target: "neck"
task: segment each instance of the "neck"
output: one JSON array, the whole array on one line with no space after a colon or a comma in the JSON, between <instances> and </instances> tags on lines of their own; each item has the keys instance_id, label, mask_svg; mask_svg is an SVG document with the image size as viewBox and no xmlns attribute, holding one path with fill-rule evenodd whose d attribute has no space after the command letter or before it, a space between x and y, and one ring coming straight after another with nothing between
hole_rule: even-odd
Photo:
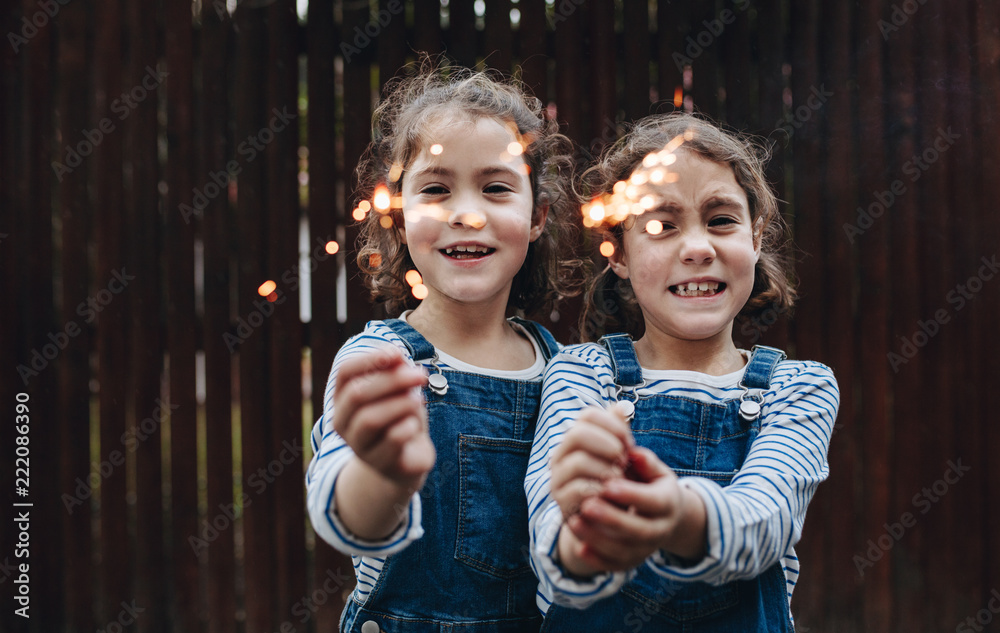
<instances>
[{"instance_id":1,"label":"neck","mask_svg":"<svg viewBox=\"0 0 1000 633\"><path fill-rule=\"evenodd\" d=\"M467 356L479 356L475 351L482 349L502 349L494 346L502 344L511 337L519 338L507 324L505 316L506 296L503 303L493 302L487 305L471 305L440 301L423 301L408 317L408 322L436 347L449 354L468 362Z\"/></svg>"},{"instance_id":2,"label":"neck","mask_svg":"<svg viewBox=\"0 0 1000 633\"><path fill-rule=\"evenodd\" d=\"M712 338L699 340L689 340L681 339L648 329L642 338L635 343L636 353L641 366L656 370L682 370L698 372L714 376L723 375L737 370L744 366L745 362L732 340L730 327Z\"/></svg>"}]
</instances>

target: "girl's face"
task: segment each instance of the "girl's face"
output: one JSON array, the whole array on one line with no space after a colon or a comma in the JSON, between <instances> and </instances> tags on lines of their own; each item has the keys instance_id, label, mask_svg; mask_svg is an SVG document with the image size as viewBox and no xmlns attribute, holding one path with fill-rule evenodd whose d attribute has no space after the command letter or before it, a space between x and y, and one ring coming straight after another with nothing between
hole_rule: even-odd
<instances>
[{"instance_id":1,"label":"girl's face","mask_svg":"<svg viewBox=\"0 0 1000 633\"><path fill-rule=\"evenodd\" d=\"M453 114L428 125L435 128L425 133L426 143L404 174L402 186L404 225L403 239L428 291L424 305L443 301L463 304L494 305L505 311L513 278L524 262L529 244L541 235L545 219L544 211L532 220L533 196L528 171L516 137L501 121L481 116L473 120Z\"/></svg>"},{"instance_id":2,"label":"girl's face","mask_svg":"<svg viewBox=\"0 0 1000 633\"><path fill-rule=\"evenodd\" d=\"M733 321L750 297L759 250L753 231L746 194L737 182L731 168L704 158L693 152L681 150L671 168L679 176L675 183L659 185L655 191L656 205L641 215L623 232L622 246L611 258L612 269L619 277L629 279L645 320L646 332L688 341L699 341L722 336L731 341Z\"/></svg>"}]
</instances>

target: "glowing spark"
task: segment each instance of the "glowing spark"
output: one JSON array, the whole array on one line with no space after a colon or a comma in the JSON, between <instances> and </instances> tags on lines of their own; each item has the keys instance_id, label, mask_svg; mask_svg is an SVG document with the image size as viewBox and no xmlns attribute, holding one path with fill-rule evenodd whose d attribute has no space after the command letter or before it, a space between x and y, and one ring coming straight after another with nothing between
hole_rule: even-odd
<instances>
[{"instance_id":1,"label":"glowing spark","mask_svg":"<svg viewBox=\"0 0 1000 633\"><path fill-rule=\"evenodd\" d=\"M590 208L588 214L589 218L595 223L599 222L604 219L605 215L605 209L604 205L599 202L595 202Z\"/></svg>"},{"instance_id":2,"label":"glowing spark","mask_svg":"<svg viewBox=\"0 0 1000 633\"><path fill-rule=\"evenodd\" d=\"M367 200L363 200L359 203L358 208L365 212L367 212L371 210L371 203Z\"/></svg>"},{"instance_id":3,"label":"glowing spark","mask_svg":"<svg viewBox=\"0 0 1000 633\"><path fill-rule=\"evenodd\" d=\"M655 199L651 196L647 195L642 197L642 198L639 202L639 206L644 210L648 210L652 208L655 204Z\"/></svg>"},{"instance_id":4,"label":"glowing spark","mask_svg":"<svg viewBox=\"0 0 1000 633\"><path fill-rule=\"evenodd\" d=\"M393 227L393 220L391 216L385 215L380 218L379 222L382 227L387 229Z\"/></svg>"},{"instance_id":5,"label":"glowing spark","mask_svg":"<svg viewBox=\"0 0 1000 633\"><path fill-rule=\"evenodd\" d=\"M271 292L267 297L267 301L272 303L276 301L278 297L276 292Z\"/></svg>"},{"instance_id":6,"label":"glowing spark","mask_svg":"<svg viewBox=\"0 0 1000 633\"><path fill-rule=\"evenodd\" d=\"M664 178L666 172L661 169L656 169L651 172L649 177L649 181L654 184L658 184L662 182Z\"/></svg>"},{"instance_id":7,"label":"glowing spark","mask_svg":"<svg viewBox=\"0 0 1000 633\"><path fill-rule=\"evenodd\" d=\"M390 204L391 208L398 209L402 209L404 204L403 197L398 195L392 197Z\"/></svg>"},{"instance_id":8,"label":"glowing spark","mask_svg":"<svg viewBox=\"0 0 1000 633\"><path fill-rule=\"evenodd\" d=\"M515 156L521 155L523 153L524 149L520 142L515 141L510 143L507 147L507 151L510 155Z\"/></svg>"},{"instance_id":9,"label":"glowing spark","mask_svg":"<svg viewBox=\"0 0 1000 633\"><path fill-rule=\"evenodd\" d=\"M427 297L429 293L427 287L421 283L416 285L412 288L412 292L413 296L419 300L423 300Z\"/></svg>"},{"instance_id":10,"label":"glowing spark","mask_svg":"<svg viewBox=\"0 0 1000 633\"><path fill-rule=\"evenodd\" d=\"M531 174L531 169L529 165L525 163L520 166L519 167L520 172L527 176Z\"/></svg>"},{"instance_id":11,"label":"glowing spark","mask_svg":"<svg viewBox=\"0 0 1000 633\"><path fill-rule=\"evenodd\" d=\"M674 93L673 104L675 108L679 108L683 106L683 98L684 98L682 86L677 86Z\"/></svg>"},{"instance_id":12,"label":"glowing spark","mask_svg":"<svg viewBox=\"0 0 1000 633\"><path fill-rule=\"evenodd\" d=\"M405 275L405 279L407 283L411 286L416 286L422 284L422 277L418 271L414 269L410 269Z\"/></svg>"},{"instance_id":13,"label":"glowing spark","mask_svg":"<svg viewBox=\"0 0 1000 633\"><path fill-rule=\"evenodd\" d=\"M604 241L600 246L600 254L606 257L610 257L615 253L615 248L613 244L608 241Z\"/></svg>"},{"instance_id":14,"label":"glowing spark","mask_svg":"<svg viewBox=\"0 0 1000 633\"><path fill-rule=\"evenodd\" d=\"M381 267L382 263L382 256L378 253L370 253L368 259L368 263L369 267L373 269L377 269Z\"/></svg>"},{"instance_id":15,"label":"glowing spark","mask_svg":"<svg viewBox=\"0 0 1000 633\"><path fill-rule=\"evenodd\" d=\"M647 174L641 171L637 171L633 173L629 180L630 184L640 186L646 183L648 178Z\"/></svg>"},{"instance_id":16,"label":"glowing spark","mask_svg":"<svg viewBox=\"0 0 1000 633\"><path fill-rule=\"evenodd\" d=\"M434 144L429 148L429 152L433 155L440 155L443 151L443 146L440 144Z\"/></svg>"},{"instance_id":17,"label":"glowing spark","mask_svg":"<svg viewBox=\"0 0 1000 633\"><path fill-rule=\"evenodd\" d=\"M618 194L623 193L628 184L623 181L617 181L613 187L613 192Z\"/></svg>"},{"instance_id":18,"label":"glowing spark","mask_svg":"<svg viewBox=\"0 0 1000 633\"><path fill-rule=\"evenodd\" d=\"M389 209L391 202L390 196L387 187L380 185L375 189L373 201L374 207L381 212L384 212Z\"/></svg>"},{"instance_id":19,"label":"glowing spark","mask_svg":"<svg viewBox=\"0 0 1000 633\"><path fill-rule=\"evenodd\" d=\"M276 288L276 284L273 280L268 280L261 284L258 289L258 294L263 297L267 296L274 292Z\"/></svg>"},{"instance_id":20,"label":"glowing spark","mask_svg":"<svg viewBox=\"0 0 1000 633\"><path fill-rule=\"evenodd\" d=\"M328 241L325 247L326 252L331 255L336 254L339 250L339 244L335 241Z\"/></svg>"},{"instance_id":21,"label":"glowing spark","mask_svg":"<svg viewBox=\"0 0 1000 633\"><path fill-rule=\"evenodd\" d=\"M357 221L362 221L366 216L366 211L360 208L353 209L352 217Z\"/></svg>"},{"instance_id":22,"label":"glowing spark","mask_svg":"<svg viewBox=\"0 0 1000 633\"><path fill-rule=\"evenodd\" d=\"M663 225L660 221L656 220L650 220L646 225L645 229L647 233L652 235L656 235L660 234L663 230Z\"/></svg>"}]
</instances>

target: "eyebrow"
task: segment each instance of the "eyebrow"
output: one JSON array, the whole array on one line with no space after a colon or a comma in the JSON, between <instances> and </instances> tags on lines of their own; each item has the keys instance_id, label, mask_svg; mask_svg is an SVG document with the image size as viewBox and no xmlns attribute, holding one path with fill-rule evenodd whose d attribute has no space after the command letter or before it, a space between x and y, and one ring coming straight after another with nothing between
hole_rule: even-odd
<instances>
[{"instance_id":1,"label":"eyebrow","mask_svg":"<svg viewBox=\"0 0 1000 633\"><path fill-rule=\"evenodd\" d=\"M742 201L736 196L725 194L716 194L709 197L702 205L702 211L711 211L721 207L746 208ZM672 201L667 201L651 208L647 212L655 212L669 214L678 214L681 210L681 206Z\"/></svg>"},{"instance_id":2,"label":"eyebrow","mask_svg":"<svg viewBox=\"0 0 1000 633\"><path fill-rule=\"evenodd\" d=\"M473 172L473 178L494 176L495 175L509 175L519 179L521 174L515 170L506 166L496 165L494 166L489 166L478 169ZM454 176L454 170L439 166L430 166L415 172L411 173L411 176L423 176L427 175L434 176Z\"/></svg>"}]
</instances>

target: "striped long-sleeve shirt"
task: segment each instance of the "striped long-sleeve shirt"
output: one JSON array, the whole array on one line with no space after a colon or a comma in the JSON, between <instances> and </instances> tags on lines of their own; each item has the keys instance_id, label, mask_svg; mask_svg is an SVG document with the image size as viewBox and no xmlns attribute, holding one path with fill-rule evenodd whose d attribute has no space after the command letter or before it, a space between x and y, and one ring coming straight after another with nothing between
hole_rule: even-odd
<instances>
[{"instance_id":1,"label":"striped long-sleeve shirt","mask_svg":"<svg viewBox=\"0 0 1000 633\"><path fill-rule=\"evenodd\" d=\"M785 572L789 601L800 570L793 546L799 540L807 508L818 484L828 477L827 451L839 405L839 390L831 369L817 362L783 361L778 365L762 403L761 428L741 469L727 487L700 477L681 477L679 482L701 496L707 508L707 555L695 564L685 563L663 551L652 554L645 563L661 576L678 581L700 581L715 585L754 577L780 560ZM588 406L608 406L615 401L616 388L609 354L601 344L586 344L569 347L551 361L546 370L539 419L525 482L529 511L532 565L540 581L537 603L544 613L552 602L580 608L617 592L632 574L624 572L604 573L585 579L566 576L554 556L563 514L550 494L549 456L573 422L578 411ZM690 371L664 371L643 369L644 386L638 390L639 396L661 394L691 398L710 403L738 399L743 391L738 385L744 369L718 377Z\"/></svg>"},{"instance_id":2,"label":"striped long-sleeve shirt","mask_svg":"<svg viewBox=\"0 0 1000 633\"><path fill-rule=\"evenodd\" d=\"M326 387L323 416L314 425L311 435L311 443L314 455L306 473L307 507L313 527L317 534L339 551L352 555L357 581L354 598L359 603L365 603L380 575L388 555L401 551L423 535L420 493L415 491L407 506L398 508L400 523L396 530L386 538L376 542L359 539L343 525L337 513L334 492L337 477L354 455L353 451L333 428L334 390L339 369L349 359L368 354L375 350L393 346L401 350L408 364L415 365L403 339L381 321L368 322L364 331L348 340L336 355ZM538 378L545 366L544 357L533 340L536 362L528 369L512 371L485 369L471 365L438 350L437 367L524 380ZM523 332L523 327L515 324L516 328ZM407 312L400 316L406 320Z\"/></svg>"}]
</instances>

